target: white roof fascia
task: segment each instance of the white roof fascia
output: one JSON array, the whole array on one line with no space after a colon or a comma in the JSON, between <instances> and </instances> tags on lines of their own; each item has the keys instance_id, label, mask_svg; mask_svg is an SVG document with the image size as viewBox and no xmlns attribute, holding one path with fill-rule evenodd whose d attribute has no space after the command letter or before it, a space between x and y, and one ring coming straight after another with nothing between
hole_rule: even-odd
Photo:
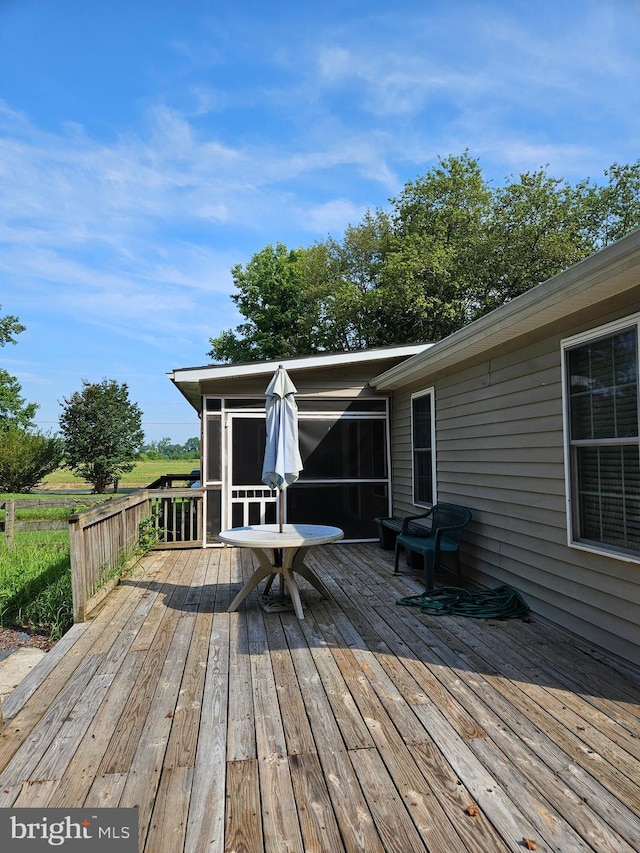
<instances>
[{"instance_id":1,"label":"white roof fascia","mask_svg":"<svg viewBox=\"0 0 640 853\"><path fill-rule=\"evenodd\" d=\"M506 343L555 321L640 284L640 233L639 229L509 302L436 343L426 351L411 358L372 379L370 384L378 390L393 390L452 366L461 361L478 356L501 344Z\"/></svg>"},{"instance_id":2,"label":"white roof fascia","mask_svg":"<svg viewBox=\"0 0 640 853\"><path fill-rule=\"evenodd\" d=\"M176 384L220 379L229 379L255 375L272 374L281 363L288 370L309 369L380 360L388 358L410 358L433 344L413 344L409 345L384 347L375 349L297 357L293 358L237 364L215 365L178 369L166 374Z\"/></svg>"}]
</instances>

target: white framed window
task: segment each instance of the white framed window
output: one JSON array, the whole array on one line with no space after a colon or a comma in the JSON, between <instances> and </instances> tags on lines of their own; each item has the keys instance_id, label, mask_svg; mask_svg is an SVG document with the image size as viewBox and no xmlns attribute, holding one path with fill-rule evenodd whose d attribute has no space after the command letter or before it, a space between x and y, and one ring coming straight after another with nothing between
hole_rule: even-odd
<instances>
[{"instance_id":1,"label":"white framed window","mask_svg":"<svg viewBox=\"0 0 640 853\"><path fill-rule=\"evenodd\" d=\"M412 460L413 503L419 506L431 507L436 501L435 427L435 390L431 388L414 394L411 398L411 426Z\"/></svg>"},{"instance_id":2,"label":"white framed window","mask_svg":"<svg viewBox=\"0 0 640 853\"><path fill-rule=\"evenodd\" d=\"M640 449L638 367L640 314L563 341L562 345L565 457L568 535L570 545L630 560L640 560Z\"/></svg>"}]
</instances>

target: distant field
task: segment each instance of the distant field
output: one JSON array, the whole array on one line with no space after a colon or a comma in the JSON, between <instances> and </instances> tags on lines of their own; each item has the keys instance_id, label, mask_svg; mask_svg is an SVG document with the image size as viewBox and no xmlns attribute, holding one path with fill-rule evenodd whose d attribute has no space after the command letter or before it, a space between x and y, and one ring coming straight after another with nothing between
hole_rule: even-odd
<instances>
[{"instance_id":1,"label":"distant field","mask_svg":"<svg viewBox=\"0 0 640 853\"><path fill-rule=\"evenodd\" d=\"M138 462L132 471L122 476L119 481L119 486L123 488L143 487L165 474L187 474L192 470L199 467L199 460L183 460L179 461L163 460ZM79 478L75 477L69 469L58 469L45 479L42 489L86 489L90 486Z\"/></svg>"}]
</instances>

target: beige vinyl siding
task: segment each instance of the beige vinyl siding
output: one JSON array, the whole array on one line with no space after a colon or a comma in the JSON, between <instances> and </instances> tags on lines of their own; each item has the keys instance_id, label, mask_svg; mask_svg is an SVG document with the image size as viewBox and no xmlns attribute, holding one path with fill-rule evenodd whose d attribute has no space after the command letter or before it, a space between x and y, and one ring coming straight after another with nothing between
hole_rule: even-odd
<instances>
[{"instance_id":1,"label":"beige vinyl siding","mask_svg":"<svg viewBox=\"0 0 640 853\"><path fill-rule=\"evenodd\" d=\"M640 661L640 630L636 624L640 594L640 565L568 547L567 536L564 470L560 335L497 357L445 378L425 377L423 386L415 383L393 394L393 510L401 515L421 510L411 503L411 393L435 386L437 500L456 502L471 508L475 517L463 540L462 559L468 581L492 587L505 582L522 593L533 610L628 660Z\"/></svg>"},{"instance_id":2,"label":"beige vinyl siding","mask_svg":"<svg viewBox=\"0 0 640 853\"><path fill-rule=\"evenodd\" d=\"M366 396L384 397L389 395L374 391L369 384L370 380L394 361L385 360L330 367L289 371L298 393L298 397L323 396L345 398L356 398ZM272 377L261 375L202 381L201 386L202 393L218 396L251 397L264 400L265 390Z\"/></svg>"}]
</instances>

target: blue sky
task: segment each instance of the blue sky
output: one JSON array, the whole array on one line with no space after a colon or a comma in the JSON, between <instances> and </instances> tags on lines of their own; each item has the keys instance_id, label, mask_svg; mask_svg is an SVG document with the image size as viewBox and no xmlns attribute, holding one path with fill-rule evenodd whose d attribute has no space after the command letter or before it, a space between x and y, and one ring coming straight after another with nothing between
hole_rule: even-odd
<instances>
[{"instance_id":1,"label":"blue sky","mask_svg":"<svg viewBox=\"0 0 640 853\"><path fill-rule=\"evenodd\" d=\"M27 328L14 347L0 349L0 364L20 380L26 400L39 403L38 424L43 430L56 430L62 398L81 388L83 379L124 381L143 412L147 440L169 437L181 443L199 432L197 417L165 375L175 368L207 364L210 338L237 324L230 268L273 242L303 247L360 221L367 209L385 208L406 182L426 173L439 158L469 150L495 185L521 172L546 167L550 174L570 180L601 179L609 164L635 162L640 156L640 10L639 0L435 1L218 2L201 0L0 0L0 313L16 314Z\"/></svg>"}]
</instances>

